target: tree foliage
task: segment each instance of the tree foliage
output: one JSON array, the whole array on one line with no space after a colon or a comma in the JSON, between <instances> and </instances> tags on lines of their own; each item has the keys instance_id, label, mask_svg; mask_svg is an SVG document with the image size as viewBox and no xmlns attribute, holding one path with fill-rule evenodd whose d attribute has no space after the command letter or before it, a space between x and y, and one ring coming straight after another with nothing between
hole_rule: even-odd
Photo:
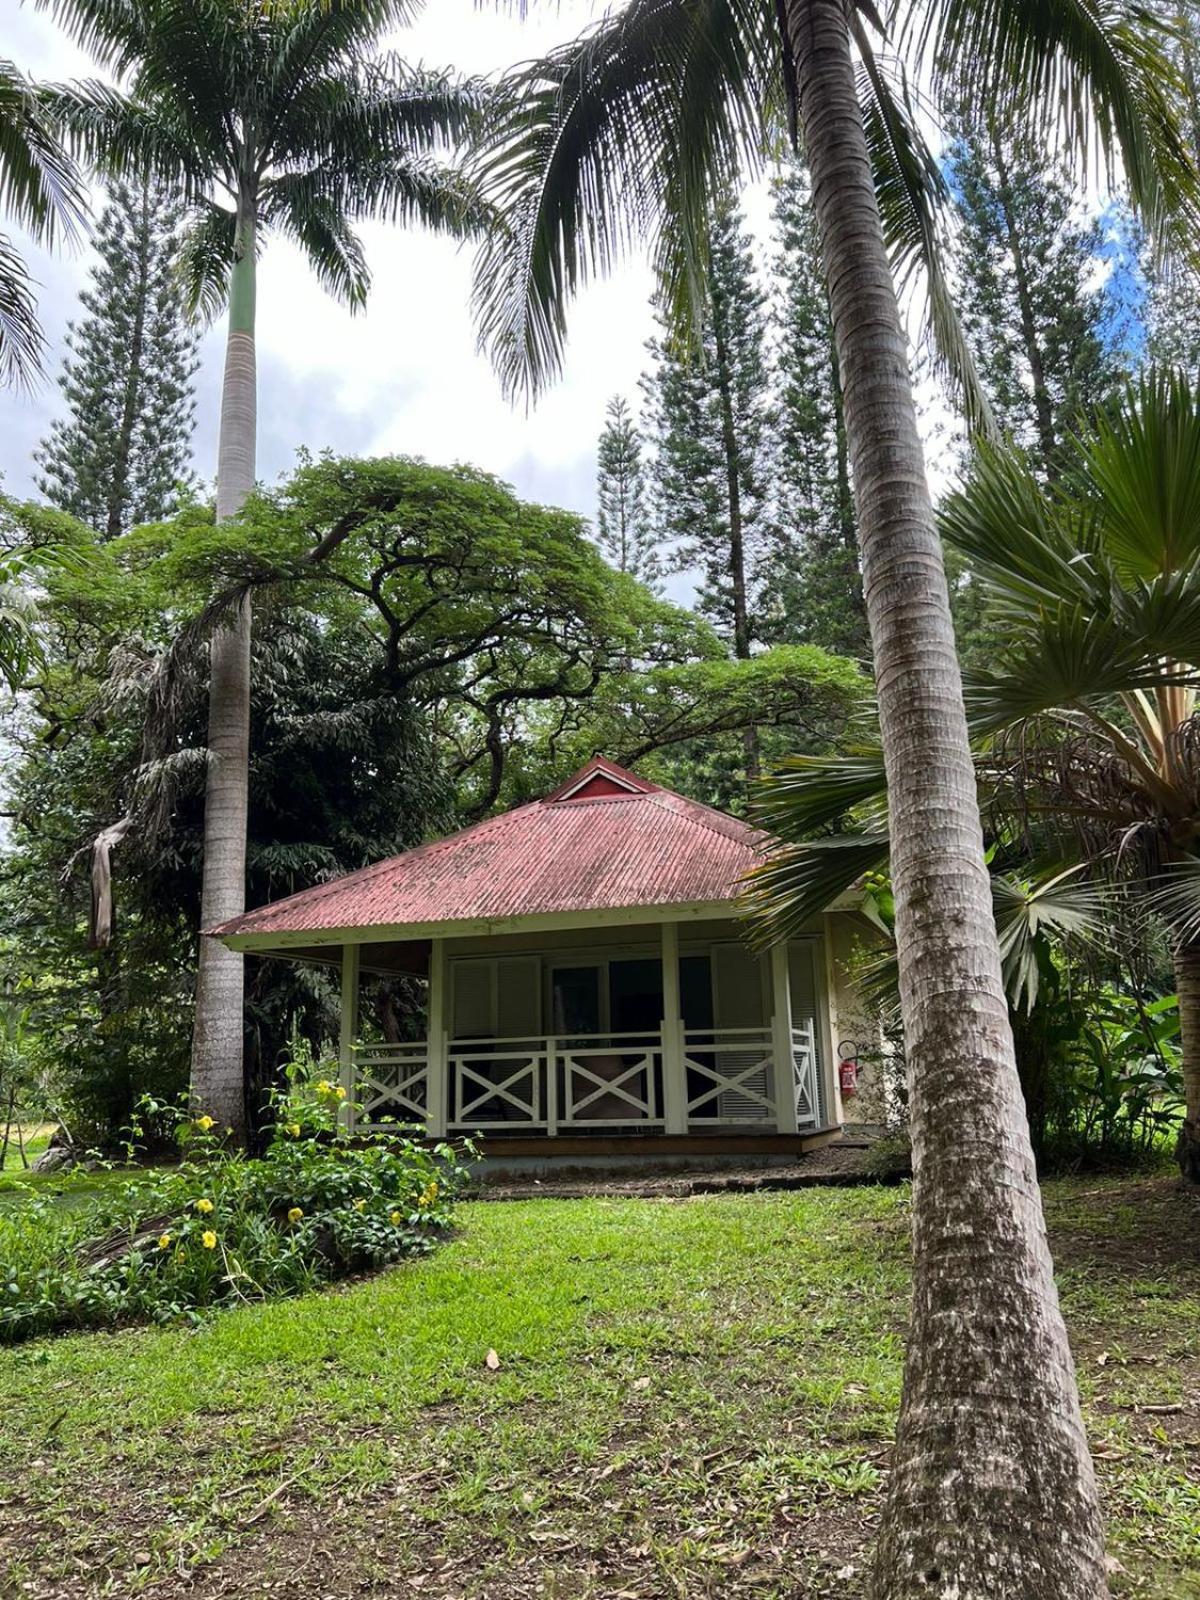
<instances>
[{"instance_id":1,"label":"tree foliage","mask_svg":"<svg viewBox=\"0 0 1200 1600\"><path fill-rule=\"evenodd\" d=\"M179 208L151 183L116 185L98 226L90 287L80 295L84 316L70 328L60 384L68 416L55 422L37 457L42 473L38 486L48 500L112 539L137 523L159 520L170 511L177 486L188 478L194 409L192 380L197 366L195 334L187 324L174 264L179 244Z\"/></svg>"}]
</instances>

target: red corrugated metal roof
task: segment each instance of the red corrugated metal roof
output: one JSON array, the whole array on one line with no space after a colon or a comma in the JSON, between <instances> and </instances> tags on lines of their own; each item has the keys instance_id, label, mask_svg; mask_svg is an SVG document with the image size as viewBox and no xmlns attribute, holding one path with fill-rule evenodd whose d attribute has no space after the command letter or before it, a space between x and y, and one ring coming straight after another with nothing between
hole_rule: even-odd
<instances>
[{"instance_id":1,"label":"red corrugated metal roof","mask_svg":"<svg viewBox=\"0 0 1200 1600\"><path fill-rule=\"evenodd\" d=\"M456 834L250 912L211 930L216 935L288 933L500 919L516 916L730 901L738 894L741 880L760 858L766 837L745 823L641 779L598 757L549 797L486 820Z\"/></svg>"}]
</instances>

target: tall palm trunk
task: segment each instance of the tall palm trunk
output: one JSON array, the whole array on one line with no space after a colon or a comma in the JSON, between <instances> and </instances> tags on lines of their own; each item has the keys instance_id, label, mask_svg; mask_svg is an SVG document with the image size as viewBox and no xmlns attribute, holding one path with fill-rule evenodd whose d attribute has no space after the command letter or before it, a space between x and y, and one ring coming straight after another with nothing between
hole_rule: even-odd
<instances>
[{"instance_id":1,"label":"tall palm trunk","mask_svg":"<svg viewBox=\"0 0 1200 1600\"><path fill-rule=\"evenodd\" d=\"M248 796L251 612L247 598L231 621L215 629L211 649L201 920L202 930L244 911ZM236 515L254 484L256 444L255 269L255 214L252 206L244 205L239 216L238 252L231 279L228 341L224 374L218 453L217 521ZM201 934L191 1069L192 1099L242 1140L246 1127L243 1052L243 957Z\"/></svg>"},{"instance_id":2,"label":"tall palm trunk","mask_svg":"<svg viewBox=\"0 0 1200 1600\"><path fill-rule=\"evenodd\" d=\"M1183 1176L1192 1183L1200 1183L1200 939L1179 946L1175 953L1175 971L1179 1004L1181 1052L1185 1099L1185 1117L1178 1136L1176 1154Z\"/></svg>"},{"instance_id":3,"label":"tall palm trunk","mask_svg":"<svg viewBox=\"0 0 1200 1600\"><path fill-rule=\"evenodd\" d=\"M1080 1414L1072 1360L1056 1294L1005 1002L945 578L915 416L908 354L878 211L855 84L844 0L783 0L840 365L887 771L915 1178L913 1198L914 1296L901 1416L874 1577L877 1600L1019 1596L1024 1600L1092 1600L1107 1593L1097 1493Z\"/></svg>"}]
</instances>

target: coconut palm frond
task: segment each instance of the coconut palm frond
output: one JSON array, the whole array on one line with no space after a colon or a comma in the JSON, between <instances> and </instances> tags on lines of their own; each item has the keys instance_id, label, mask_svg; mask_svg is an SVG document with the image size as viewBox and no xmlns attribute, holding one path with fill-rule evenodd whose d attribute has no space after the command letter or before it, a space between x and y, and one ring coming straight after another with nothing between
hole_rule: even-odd
<instances>
[{"instance_id":1,"label":"coconut palm frond","mask_svg":"<svg viewBox=\"0 0 1200 1600\"><path fill-rule=\"evenodd\" d=\"M741 903L752 945L760 949L796 936L869 872L883 868L888 860L889 842L886 833L872 832L786 845L777 850L747 879Z\"/></svg>"},{"instance_id":2,"label":"coconut palm frond","mask_svg":"<svg viewBox=\"0 0 1200 1600\"><path fill-rule=\"evenodd\" d=\"M1105 942L1106 917L1111 915L1112 893L1102 885L1084 880L1082 863L1065 868L1053 867L1029 878L1003 872L992 876L991 889L1006 990L1012 1007L1031 1012L1038 998L1047 947L1086 943L1095 946Z\"/></svg>"},{"instance_id":3,"label":"coconut palm frond","mask_svg":"<svg viewBox=\"0 0 1200 1600\"><path fill-rule=\"evenodd\" d=\"M852 25L859 54L858 89L885 237L896 275L902 288L918 277L925 286L925 331L937 369L957 399L972 429L985 437L994 433L994 420L947 280L945 259L948 246L940 219L950 200L943 171L922 134L903 64L877 53L860 14L852 12Z\"/></svg>"},{"instance_id":4,"label":"coconut palm frond","mask_svg":"<svg viewBox=\"0 0 1200 1600\"><path fill-rule=\"evenodd\" d=\"M842 754L793 757L782 763L778 770L758 785L752 805L754 820L773 835L790 843L800 843L821 830L842 822L849 813L862 806L877 812L887 793L882 749L873 747Z\"/></svg>"},{"instance_id":5,"label":"coconut palm frond","mask_svg":"<svg viewBox=\"0 0 1200 1600\"><path fill-rule=\"evenodd\" d=\"M987 106L1003 121L1030 124L1059 141L1088 168L1104 167L1110 177L1120 171L1145 222L1156 233L1181 212L1195 220L1200 197L1195 166L1189 155L1177 108L1186 103L1182 85L1170 59L1174 29L1167 10L1121 0L932 0L915 8L892 2L902 38L915 59L931 63L936 90L951 102Z\"/></svg>"}]
</instances>

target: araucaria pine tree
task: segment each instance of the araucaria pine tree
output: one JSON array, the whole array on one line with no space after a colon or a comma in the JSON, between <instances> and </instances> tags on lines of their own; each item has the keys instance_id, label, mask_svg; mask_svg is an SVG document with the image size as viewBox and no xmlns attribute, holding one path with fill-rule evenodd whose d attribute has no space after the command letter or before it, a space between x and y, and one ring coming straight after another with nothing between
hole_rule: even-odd
<instances>
[{"instance_id":1,"label":"araucaria pine tree","mask_svg":"<svg viewBox=\"0 0 1200 1600\"><path fill-rule=\"evenodd\" d=\"M748 658L758 637L766 552L763 444L769 408L769 374L766 356L765 297L755 278L749 234L735 205L721 206L710 223L709 297L696 348L682 348L666 334L650 346L654 365L644 382L649 427L655 451L651 480L654 520L663 541L674 546L673 563L678 570L697 569L701 576L698 607L728 639L737 658Z\"/></svg>"},{"instance_id":2,"label":"araucaria pine tree","mask_svg":"<svg viewBox=\"0 0 1200 1600\"><path fill-rule=\"evenodd\" d=\"M641 438L626 401L618 396L610 400L598 446L597 498L598 504L597 533L602 551L615 567L655 589L660 583L663 570L648 512Z\"/></svg>"},{"instance_id":3,"label":"araucaria pine tree","mask_svg":"<svg viewBox=\"0 0 1200 1600\"><path fill-rule=\"evenodd\" d=\"M763 631L772 641L813 643L832 650L863 657L869 652L839 374L808 177L800 162L791 162L773 184L774 284L771 306L773 386L769 592Z\"/></svg>"},{"instance_id":4,"label":"araucaria pine tree","mask_svg":"<svg viewBox=\"0 0 1200 1600\"><path fill-rule=\"evenodd\" d=\"M112 539L137 523L160 519L172 509L178 484L187 477L194 417L192 380L196 367L196 335L187 318L173 263L179 244L180 208L150 182L115 184L97 230L90 287L80 295L84 314L68 333L68 353L59 382L68 414L54 423L36 458L41 468L40 489L49 500Z\"/></svg>"},{"instance_id":5,"label":"araucaria pine tree","mask_svg":"<svg viewBox=\"0 0 1200 1600\"><path fill-rule=\"evenodd\" d=\"M1066 171L1050 163L1035 139L996 120L959 116L950 155L950 174L962 217L959 245L961 313L979 374L1000 428L1018 445L1030 451L1043 472L1053 476L1066 439L1079 423L1095 415L1113 399L1123 375L1120 346L1105 337L1105 301L1099 271L1103 242L1100 224L1080 214L1077 192Z\"/></svg>"}]
</instances>

